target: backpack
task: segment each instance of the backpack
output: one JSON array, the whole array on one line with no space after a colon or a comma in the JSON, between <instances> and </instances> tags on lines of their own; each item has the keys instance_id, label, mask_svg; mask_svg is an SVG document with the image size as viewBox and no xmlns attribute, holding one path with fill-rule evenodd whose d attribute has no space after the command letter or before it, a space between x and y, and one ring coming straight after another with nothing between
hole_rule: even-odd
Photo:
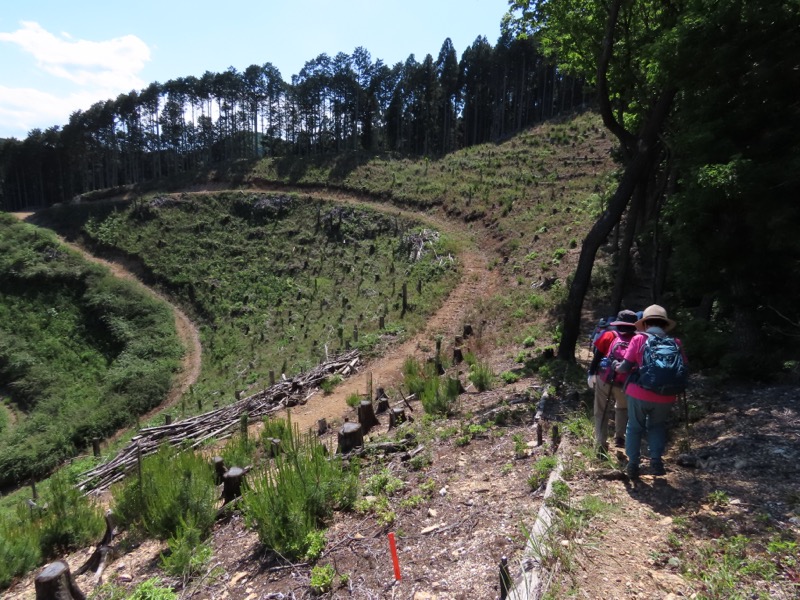
<instances>
[{"instance_id":1,"label":"backpack","mask_svg":"<svg viewBox=\"0 0 800 600\"><path fill-rule=\"evenodd\" d=\"M688 373L681 350L674 338L668 336L660 337L651 333L645 333L648 337L643 347L642 363L635 375L635 382L640 386L645 389L661 395L677 395L686 390L688 379Z\"/></svg>"},{"instance_id":2,"label":"backpack","mask_svg":"<svg viewBox=\"0 0 800 600\"><path fill-rule=\"evenodd\" d=\"M601 318L596 325L590 336L588 345L590 350L594 347L594 343L605 331L610 330L615 330L609 324L615 321L616 316L610 316Z\"/></svg>"},{"instance_id":3,"label":"backpack","mask_svg":"<svg viewBox=\"0 0 800 600\"><path fill-rule=\"evenodd\" d=\"M609 349L606 364L610 363L615 360L621 363L624 359L625 353L633 336L624 339L620 333L613 329L615 338ZM619 384L625 381L628 373L618 373L607 366L598 370L598 375L601 380L606 383L610 383Z\"/></svg>"}]
</instances>

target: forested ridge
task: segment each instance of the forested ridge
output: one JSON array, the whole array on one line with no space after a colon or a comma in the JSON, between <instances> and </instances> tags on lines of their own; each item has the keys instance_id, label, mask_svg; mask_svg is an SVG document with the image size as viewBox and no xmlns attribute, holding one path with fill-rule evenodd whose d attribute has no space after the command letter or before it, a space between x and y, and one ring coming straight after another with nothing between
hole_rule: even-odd
<instances>
[{"instance_id":1,"label":"forested ridge","mask_svg":"<svg viewBox=\"0 0 800 600\"><path fill-rule=\"evenodd\" d=\"M436 59L430 53L420 62L411 54L405 62L389 66L361 46L349 54L322 54L306 62L302 70L287 82L272 63L254 64L240 71L232 66L223 72L181 77L96 103L86 111L75 111L67 124L31 131L25 140L0 140L0 205L8 211L31 205L49 205L92 190L136 184L179 175L234 160L276 156L302 156L359 151L435 157L463 147L501 139L548 118L584 105L588 97L581 80L558 71L537 49L533 40L517 39L507 33L493 46L481 36L459 58L449 38L444 42Z\"/></svg>"}]
</instances>

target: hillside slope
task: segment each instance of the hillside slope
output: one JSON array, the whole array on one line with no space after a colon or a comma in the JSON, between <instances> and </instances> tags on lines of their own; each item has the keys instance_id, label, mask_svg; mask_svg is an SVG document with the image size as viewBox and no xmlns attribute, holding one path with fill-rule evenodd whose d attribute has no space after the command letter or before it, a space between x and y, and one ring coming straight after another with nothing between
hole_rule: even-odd
<instances>
[{"instance_id":1,"label":"hillside slope","mask_svg":"<svg viewBox=\"0 0 800 600\"><path fill-rule=\"evenodd\" d=\"M494 174L457 173L469 193L453 195L447 186L425 200L390 191L385 194L409 208L423 208L446 229L467 231L469 240L458 256L465 266L464 278L423 334L379 358L329 396L317 395L292 415L311 426L326 406L324 416L356 418L343 400L351 390L366 391L365 379L371 371L376 386L385 383L395 405L404 406L397 392L406 356L432 357L437 336L441 336L446 357L466 322L476 331L464 344L496 374L492 389L480 392L466 378L468 366L452 366L467 387L449 419L426 419L419 402L411 400L413 422L389 432L386 416L370 436L372 441L412 438L419 454L378 453L361 465L365 496L371 498L355 512L337 513L331 521L324 551L318 562L289 562L265 550L238 510L216 524L210 544L214 554L203 575L187 585L162 573L158 557L167 545L130 537L123 542L126 552L110 566L103 579L120 587L99 591L96 598L109 598L155 576L187 598L310 598L314 567L331 564L336 574L323 597L449 599L500 597L500 558L508 556L511 576L520 582L517 597L582 598L750 597L795 598L798 580L797 550L800 503L796 488L800 440L800 411L795 388L725 387L697 376L690 391L691 423L688 435L678 413L667 457L669 474L661 479L646 475L634 486L619 477L616 460L603 464L594 458L584 413L588 397L581 371L562 373L544 357L556 331L558 294L574 264L577 248L571 247L600 203L600 196L587 200L597 183L569 188L568 154L588 150L543 142L562 150L558 170L541 195L525 188L506 204ZM525 537L541 511L550 456L561 461L561 477L548 502L558 516L544 536L532 542ZM327 182L337 190L315 192L341 202L360 201L370 194L384 195L352 181ZM32 574L8 591L8 598L32 598ZM391 531L397 538L401 580L395 579L387 537ZM425 165L390 166L401 185L416 185L402 173L427 170ZM537 422L537 404L546 389L555 382L558 401L546 404ZM527 590L521 573L539 572L543 588ZM96 589L91 573L77 578L83 591ZM82 565L91 549L68 556L70 566ZM276 178L270 185L326 183L322 180L289 182ZM488 165L494 149L476 151ZM542 140L562 139L543 127ZM335 446L335 432L328 432L322 440ZM600 136L585 140L588 146L605 143ZM352 198L343 188L359 189L359 198ZM265 187L264 179L253 179L249 186ZM468 154L449 158L467 164ZM552 426L558 426L559 438L551 438Z\"/></svg>"}]
</instances>

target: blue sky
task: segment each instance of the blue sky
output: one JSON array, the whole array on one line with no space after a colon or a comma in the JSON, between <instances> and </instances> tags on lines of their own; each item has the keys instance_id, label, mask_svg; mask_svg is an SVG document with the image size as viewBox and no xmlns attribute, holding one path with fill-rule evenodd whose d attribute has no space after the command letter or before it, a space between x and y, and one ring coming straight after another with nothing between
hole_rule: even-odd
<instances>
[{"instance_id":1,"label":"blue sky","mask_svg":"<svg viewBox=\"0 0 800 600\"><path fill-rule=\"evenodd\" d=\"M31 129L65 125L71 113L123 93L177 77L222 71L232 66L241 72L252 64L273 63L288 83L306 62L325 52L332 57L339 52L351 53L358 46L368 49L374 61L380 59L389 65L405 61L412 53L420 63L428 53L436 58L445 39L450 38L459 56L481 35L494 45L499 37L501 20L508 7L508 0L300 0L220 1L140 0L124 4L105 0L24 0L4 2L0 15L0 137L24 138Z\"/></svg>"}]
</instances>

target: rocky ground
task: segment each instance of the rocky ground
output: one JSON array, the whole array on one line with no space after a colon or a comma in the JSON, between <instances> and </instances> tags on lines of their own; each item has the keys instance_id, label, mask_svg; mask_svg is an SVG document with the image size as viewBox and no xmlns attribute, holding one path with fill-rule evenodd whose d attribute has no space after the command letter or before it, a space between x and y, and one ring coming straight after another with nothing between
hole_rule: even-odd
<instances>
[{"instance_id":1,"label":"rocky ground","mask_svg":"<svg viewBox=\"0 0 800 600\"><path fill-rule=\"evenodd\" d=\"M524 570L537 571L543 588L525 593L525 583L519 583L520 597L642 599L742 597L788 599L797 597L800 574L796 552L768 553L768 540L800 541L800 397L795 386L721 389L697 385L690 394L693 419L687 434L685 424L675 423L667 457L668 474L660 478L644 474L638 482L627 481L613 468L616 458L604 463L594 459L580 431L569 425L570 414L582 407L577 395L559 405L546 423L542 446L538 444L534 415L539 391L524 382L480 394L472 389L462 396L460 418L421 425L421 406L408 413L418 420L406 427L425 448L426 460L413 462L392 453L364 464L363 477L383 471L403 482L388 498L386 510L337 514L328 531L326 550L317 564L332 564L336 573L328 598L404 598L445 600L500 597L499 568L501 557L508 556L511 576L518 581ZM212 539L214 554L205 576L186 585L164 577L158 566L163 544L121 537L122 554L107 570L103 578L127 588L155 576L179 589L182 598L312 598L310 564L288 562L265 551L238 511L215 526ZM533 549L525 533L536 520L543 502L544 485L533 488L528 481L539 458L552 452L551 424L562 425L558 451L568 492L557 491L552 505L557 520ZM7 592L6 598L34 598L31 576ZM395 577L387 534L396 536L401 579ZM738 535L741 543L733 558L726 553L726 541ZM77 578L84 592L96 589L92 574ZM73 568L83 563L91 548L67 558ZM729 590L720 580L736 570L738 579ZM386 417L372 435L378 439L386 430ZM748 573L741 564L760 565L762 560L770 563Z\"/></svg>"}]
</instances>

